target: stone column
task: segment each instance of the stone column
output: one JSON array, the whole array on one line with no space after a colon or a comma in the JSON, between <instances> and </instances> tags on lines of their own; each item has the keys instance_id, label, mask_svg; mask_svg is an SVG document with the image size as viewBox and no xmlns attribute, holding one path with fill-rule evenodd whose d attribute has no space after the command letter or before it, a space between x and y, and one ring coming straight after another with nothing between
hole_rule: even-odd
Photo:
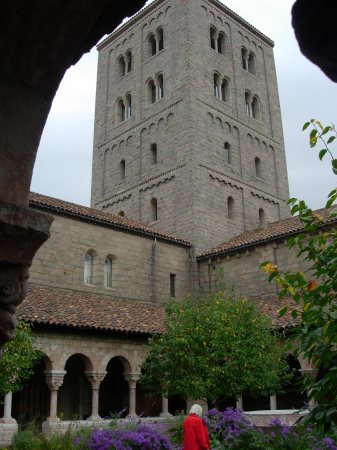
<instances>
[{"instance_id":1,"label":"stone column","mask_svg":"<svg viewBox=\"0 0 337 450\"><path fill-rule=\"evenodd\" d=\"M313 383L318 373L318 369L312 368L306 368L302 369L299 369L300 374L306 377L310 377L312 381L310 382ZM315 399L312 397L308 402L308 404L310 408L314 408L316 404ZM309 397L311 394L311 389L308 389L307 393Z\"/></svg>"},{"instance_id":2,"label":"stone column","mask_svg":"<svg viewBox=\"0 0 337 450\"><path fill-rule=\"evenodd\" d=\"M58 391L59 387L63 384L64 377L67 371L61 370L46 370L44 371L46 378L46 382L51 392L50 403L50 413L47 421L54 421L59 420L57 416L57 403Z\"/></svg>"},{"instance_id":3,"label":"stone column","mask_svg":"<svg viewBox=\"0 0 337 450\"><path fill-rule=\"evenodd\" d=\"M271 395L270 398L270 409L273 410L277 410L277 399L276 395Z\"/></svg>"},{"instance_id":4,"label":"stone column","mask_svg":"<svg viewBox=\"0 0 337 450\"><path fill-rule=\"evenodd\" d=\"M242 396L240 396L236 401L236 409L243 410L243 403Z\"/></svg>"},{"instance_id":5,"label":"stone column","mask_svg":"<svg viewBox=\"0 0 337 450\"><path fill-rule=\"evenodd\" d=\"M136 414L136 384L140 377L140 373L125 373L124 375L129 384L129 416L135 416Z\"/></svg>"},{"instance_id":6,"label":"stone column","mask_svg":"<svg viewBox=\"0 0 337 450\"><path fill-rule=\"evenodd\" d=\"M161 417L169 417L173 416L169 413L168 406L168 398L163 395L162 396L162 412L160 414Z\"/></svg>"},{"instance_id":7,"label":"stone column","mask_svg":"<svg viewBox=\"0 0 337 450\"><path fill-rule=\"evenodd\" d=\"M3 418L6 419L12 419L12 414L11 416L12 408L12 393L10 392L5 395L4 402L4 414Z\"/></svg>"},{"instance_id":8,"label":"stone column","mask_svg":"<svg viewBox=\"0 0 337 450\"><path fill-rule=\"evenodd\" d=\"M101 419L99 415L99 388L102 381L106 375L108 371L98 372L88 372L88 371L84 373L91 384L92 388L92 407L91 416L87 419L93 421Z\"/></svg>"},{"instance_id":9,"label":"stone column","mask_svg":"<svg viewBox=\"0 0 337 450\"><path fill-rule=\"evenodd\" d=\"M155 78L154 83L155 86L156 102L159 100L160 100L160 83L158 79L159 78Z\"/></svg>"}]
</instances>

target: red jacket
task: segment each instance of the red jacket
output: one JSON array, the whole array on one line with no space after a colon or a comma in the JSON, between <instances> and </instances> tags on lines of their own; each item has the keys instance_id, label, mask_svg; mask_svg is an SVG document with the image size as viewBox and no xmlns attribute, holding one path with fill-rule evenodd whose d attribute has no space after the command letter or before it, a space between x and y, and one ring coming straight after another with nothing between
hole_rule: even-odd
<instances>
[{"instance_id":1,"label":"red jacket","mask_svg":"<svg viewBox=\"0 0 337 450\"><path fill-rule=\"evenodd\" d=\"M184 450L210 450L210 445L209 436L207 428L200 417L195 414L190 414L185 420L183 425L184 431Z\"/></svg>"}]
</instances>

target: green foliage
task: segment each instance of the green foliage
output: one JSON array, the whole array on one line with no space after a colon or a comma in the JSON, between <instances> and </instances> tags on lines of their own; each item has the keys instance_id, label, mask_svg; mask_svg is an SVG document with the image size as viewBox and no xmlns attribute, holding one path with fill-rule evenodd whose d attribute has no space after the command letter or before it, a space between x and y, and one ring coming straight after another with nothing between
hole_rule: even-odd
<instances>
[{"instance_id":1,"label":"green foliage","mask_svg":"<svg viewBox=\"0 0 337 450\"><path fill-rule=\"evenodd\" d=\"M160 336L155 336L150 339L147 347L148 355L143 366L144 372L140 381L155 392L163 392L169 395L179 395L185 398L206 399L209 405L222 398L237 398L243 393L249 393L253 395L265 395L276 392L280 387L280 377L286 370L285 358L278 335L272 332L270 322L256 309L255 305L243 298L236 297L233 293L220 292L197 301L187 298L181 304L175 301L169 304L166 311L166 332Z\"/></svg>"},{"instance_id":2,"label":"green foliage","mask_svg":"<svg viewBox=\"0 0 337 450\"><path fill-rule=\"evenodd\" d=\"M291 214L298 216L304 227L304 233L292 237L288 242L289 248L298 247L298 256L308 262L309 268L306 272L300 272L282 271L270 262L263 263L263 268L269 275L269 280L277 282L281 288L280 298L292 297L295 303L300 306L301 316L300 324L296 332L296 338L298 342L298 352L313 363L321 372L323 376L316 379L309 377L303 377L304 386L310 393L310 398L314 397L318 404L311 413L308 418L327 425L337 422L337 304L336 300L337 286L337 233L336 228L326 226L326 219L324 224L323 218L311 210L304 201L292 198L288 201L291 206ZM336 131L334 126L325 127L318 121L313 119L304 125L303 130L312 127L310 134L310 146L314 147L319 143L323 143L323 148L318 152L321 161L327 153L331 157L333 173L337 174L337 162L328 146L336 137ZM337 209L331 208L337 197L337 189L333 189L328 196L326 208L330 208L328 221L332 221L337 216ZM292 312L293 317L297 316L298 312L295 308ZM286 312L286 307L280 311L281 315Z\"/></svg>"},{"instance_id":3,"label":"green foliage","mask_svg":"<svg viewBox=\"0 0 337 450\"><path fill-rule=\"evenodd\" d=\"M42 356L41 352L34 348L34 343L35 339L32 333L30 326L21 321L18 325L15 338L4 345L0 354L0 397L9 392L15 392L21 389L25 380L26 380L31 376L34 367L37 362Z\"/></svg>"},{"instance_id":4,"label":"green foliage","mask_svg":"<svg viewBox=\"0 0 337 450\"><path fill-rule=\"evenodd\" d=\"M169 423L168 431L171 442L175 445L181 445L183 442L184 437L183 426L184 421L185 417L184 413L179 413L172 418Z\"/></svg>"}]
</instances>

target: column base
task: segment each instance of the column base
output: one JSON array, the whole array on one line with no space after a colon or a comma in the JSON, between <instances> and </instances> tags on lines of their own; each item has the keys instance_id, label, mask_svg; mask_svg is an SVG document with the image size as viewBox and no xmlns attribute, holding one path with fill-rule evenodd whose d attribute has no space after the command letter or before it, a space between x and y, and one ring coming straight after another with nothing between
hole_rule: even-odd
<instances>
[{"instance_id":1,"label":"column base","mask_svg":"<svg viewBox=\"0 0 337 450\"><path fill-rule=\"evenodd\" d=\"M91 416L86 419L88 421L94 421L92 422L102 421L103 419L98 415L96 416Z\"/></svg>"},{"instance_id":2,"label":"column base","mask_svg":"<svg viewBox=\"0 0 337 450\"><path fill-rule=\"evenodd\" d=\"M14 436L18 431L18 425L15 419L11 418L4 418L0 419L0 448L4 447L5 448L10 446L12 442Z\"/></svg>"}]
</instances>

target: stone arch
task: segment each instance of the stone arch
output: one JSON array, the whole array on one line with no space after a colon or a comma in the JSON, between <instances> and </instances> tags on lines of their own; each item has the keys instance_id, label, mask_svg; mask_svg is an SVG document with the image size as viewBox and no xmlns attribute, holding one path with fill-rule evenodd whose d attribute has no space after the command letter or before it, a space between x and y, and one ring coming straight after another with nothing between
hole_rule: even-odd
<instances>
[{"instance_id":1,"label":"stone arch","mask_svg":"<svg viewBox=\"0 0 337 450\"><path fill-rule=\"evenodd\" d=\"M224 122L224 131L228 133L231 133L232 132L231 127L231 126L228 122Z\"/></svg>"},{"instance_id":2,"label":"stone arch","mask_svg":"<svg viewBox=\"0 0 337 450\"><path fill-rule=\"evenodd\" d=\"M21 390L13 394L12 401L12 416L17 420L23 421L27 423L33 421L40 425L49 416L50 394L49 389L46 383L46 377L44 371L49 371L54 368L51 359L44 351L42 357L33 368L33 372L29 379L25 381ZM28 404L30 408L26 408Z\"/></svg>"},{"instance_id":3,"label":"stone arch","mask_svg":"<svg viewBox=\"0 0 337 450\"><path fill-rule=\"evenodd\" d=\"M129 35L129 42L131 43L133 40L135 35L133 34L135 33L133 33Z\"/></svg>"},{"instance_id":4,"label":"stone arch","mask_svg":"<svg viewBox=\"0 0 337 450\"><path fill-rule=\"evenodd\" d=\"M164 13L162 12L160 12L157 16L157 22L159 22L164 17Z\"/></svg>"},{"instance_id":5,"label":"stone arch","mask_svg":"<svg viewBox=\"0 0 337 450\"><path fill-rule=\"evenodd\" d=\"M215 20L215 16L213 12L211 11L209 11L209 16L211 17L211 21L212 19L215 23L216 18Z\"/></svg>"},{"instance_id":6,"label":"stone arch","mask_svg":"<svg viewBox=\"0 0 337 450\"><path fill-rule=\"evenodd\" d=\"M93 372L93 364L91 359L86 355L82 353L74 353L69 355L65 362L64 369L66 373L64 377L62 386L59 388L58 397L58 412L63 416L65 420L70 420L75 418L80 419L85 419L89 417L91 413L91 385L86 376L86 372Z\"/></svg>"},{"instance_id":7,"label":"stone arch","mask_svg":"<svg viewBox=\"0 0 337 450\"><path fill-rule=\"evenodd\" d=\"M213 124L214 122L214 116L211 114L213 113L207 112L207 117Z\"/></svg>"},{"instance_id":8,"label":"stone arch","mask_svg":"<svg viewBox=\"0 0 337 450\"><path fill-rule=\"evenodd\" d=\"M240 136L239 129L235 126L233 126L233 134L237 137L239 137Z\"/></svg>"},{"instance_id":9,"label":"stone arch","mask_svg":"<svg viewBox=\"0 0 337 450\"><path fill-rule=\"evenodd\" d=\"M123 150L125 147L125 141L123 140L121 140L118 145L119 150Z\"/></svg>"},{"instance_id":10,"label":"stone arch","mask_svg":"<svg viewBox=\"0 0 337 450\"><path fill-rule=\"evenodd\" d=\"M156 128L156 125L153 121L149 126L148 130L150 134L155 132Z\"/></svg>"},{"instance_id":11,"label":"stone arch","mask_svg":"<svg viewBox=\"0 0 337 450\"><path fill-rule=\"evenodd\" d=\"M218 21L221 25L222 26L223 25L223 21L221 17L219 16L217 16L217 23Z\"/></svg>"},{"instance_id":12,"label":"stone arch","mask_svg":"<svg viewBox=\"0 0 337 450\"><path fill-rule=\"evenodd\" d=\"M139 134L141 139L148 134L148 132L147 127L146 129L145 127L141 129L140 134Z\"/></svg>"},{"instance_id":13,"label":"stone arch","mask_svg":"<svg viewBox=\"0 0 337 450\"><path fill-rule=\"evenodd\" d=\"M123 47L127 45L128 44L128 40L129 39L125 38L122 43L122 45Z\"/></svg>"},{"instance_id":14,"label":"stone arch","mask_svg":"<svg viewBox=\"0 0 337 450\"><path fill-rule=\"evenodd\" d=\"M207 17L207 10L205 6L201 5L201 8L202 10L205 14Z\"/></svg>"},{"instance_id":15,"label":"stone arch","mask_svg":"<svg viewBox=\"0 0 337 450\"><path fill-rule=\"evenodd\" d=\"M73 356L78 355L82 360L85 366L85 370L88 371L92 371L94 366L92 362L94 358L90 357L84 353L76 352L70 350L69 352L65 352L60 360L60 365L62 368L62 370L65 370L65 367L68 360Z\"/></svg>"},{"instance_id":16,"label":"stone arch","mask_svg":"<svg viewBox=\"0 0 337 450\"><path fill-rule=\"evenodd\" d=\"M175 113L171 112L167 115L166 119L166 123L168 124L172 123L172 122L174 118L174 114Z\"/></svg>"},{"instance_id":17,"label":"stone arch","mask_svg":"<svg viewBox=\"0 0 337 450\"><path fill-rule=\"evenodd\" d=\"M165 125L165 121L164 118L160 118L158 121L157 127L159 131L160 130L164 129Z\"/></svg>"},{"instance_id":18,"label":"stone arch","mask_svg":"<svg viewBox=\"0 0 337 450\"><path fill-rule=\"evenodd\" d=\"M133 144L133 138L132 136L128 136L126 140L126 146L129 147Z\"/></svg>"},{"instance_id":19,"label":"stone arch","mask_svg":"<svg viewBox=\"0 0 337 450\"><path fill-rule=\"evenodd\" d=\"M123 366L125 373L132 373L137 370L135 370L134 363L129 353L119 349L113 354L109 354L105 355L100 364L100 371L105 371L108 364L110 360L114 358L118 358L121 362Z\"/></svg>"},{"instance_id":20,"label":"stone arch","mask_svg":"<svg viewBox=\"0 0 337 450\"><path fill-rule=\"evenodd\" d=\"M216 117L215 122L216 126L218 126L222 131L223 129L223 123L221 119L222 118Z\"/></svg>"},{"instance_id":21,"label":"stone arch","mask_svg":"<svg viewBox=\"0 0 337 450\"><path fill-rule=\"evenodd\" d=\"M166 16L171 9L171 6L168 6L165 10L165 14Z\"/></svg>"}]
</instances>

